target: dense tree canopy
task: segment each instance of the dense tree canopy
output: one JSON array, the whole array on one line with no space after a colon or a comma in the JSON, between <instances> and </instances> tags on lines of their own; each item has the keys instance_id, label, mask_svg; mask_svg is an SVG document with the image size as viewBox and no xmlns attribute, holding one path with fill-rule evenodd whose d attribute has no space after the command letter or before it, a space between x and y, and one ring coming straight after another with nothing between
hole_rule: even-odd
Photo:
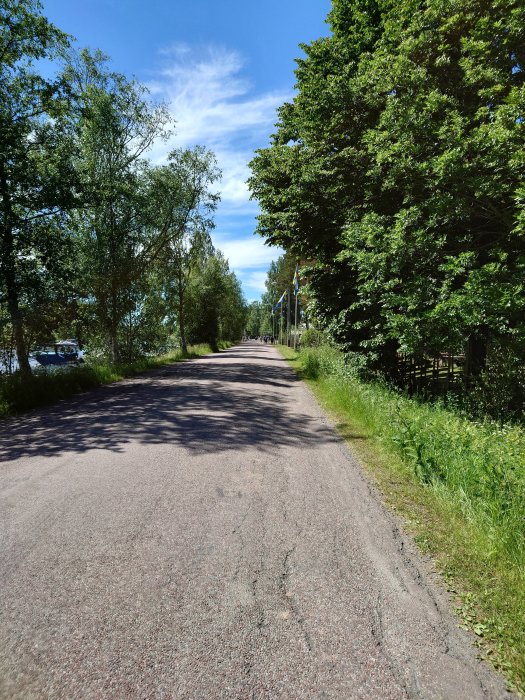
<instances>
[{"instance_id":1,"label":"dense tree canopy","mask_svg":"<svg viewBox=\"0 0 525 700\"><path fill-rule=\"evenodd\" d=\"M220 252L215 252L200 261L195 274L191 278L185 301L187 322L187 331L189 340L194 343L208 343L215 351L218 347L218 343L221 338L240 338L244 330L246 319L246 305L243 299L240 285L234 273L230 272L228 263Z\"/></svg>"},{"instance_id":2,"label":"dense tree canopy","mask_svg":"<svg viewBox=\"0 0 525 700\"><path fill-rule=\"evenodd\" d=\"M66 83L61 77L51 80L43 78L33 66L36 61L54 58L67 48L67 37L40 15L38 3L27 0L19 2L9 0L0 6L0 301L6 305L21 369L28 373L28 342L22 318L43 304L48 305L61 296L61 288L68 275L68 234L62 225L62 216L74 197L74 178L71 161L71 134L68 117L69 102Z\"/></svg>"},{"instance_id":3,"label":"dense tree canopy","mask_svg":"<svg viewBox=\"0 0 525 700\"><path fill-rule=\"evenodd\" d=\"M201 146L171 151L164 165L153 166L147 159L148 150L174 127L164 106L152 104L146 88L111 69L107 58L99 52L76 51L67 36L42 17L39 0L7 0L0 8L0 372L14 367L15 354L20 371L30 374L29 352L38 343L49 343L62 337L77 336L96 355L104 355L115 361L129 361L142 354L159 352L174 342L186 350L188 336L216 347L220 340L240 338L244 325L246 306L238 280L211 243L212 216L220 195L213 189L220 176L214 155ZM43 77L55 69L53 78Z\"/></svg>"},{"instance_id":4,"label":"dense tree canopy","mask_svg":"<svg viewBox=\"0 0 525 700\"><path fill-rule=\"evenodd\" d=\"M487 355L504 345L524 347L525 215L524 211L525 105L525 7L520 0L425 0L334 0L329 19L333 34L303 47L306 57L297 61L297 97L280 109L278 126L270 146L258 152L252 163L251 191L263 207L257 230L263 237L307 261L311 269L310 286L316 300L317 316L346 350L366 356L369 366L393 372L398 351L424 356L448 350L465 351L471 373L482 371Z\"/></svg>"}]
</instances>

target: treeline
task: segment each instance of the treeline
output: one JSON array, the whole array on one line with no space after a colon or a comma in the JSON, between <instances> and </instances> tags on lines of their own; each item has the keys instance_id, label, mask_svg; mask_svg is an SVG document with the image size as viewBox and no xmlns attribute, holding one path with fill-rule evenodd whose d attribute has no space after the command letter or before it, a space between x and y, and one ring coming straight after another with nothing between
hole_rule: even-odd
<instances>
[{"instance_id":1,"label":"treeline","mask_svg":"<svg viewBox=\"0 0 525 700\"><path fill-rule=\"evenodd\" d=\"M272 315L272 310L285 289L290 295L290 299L293 295L293 287L292 282L295 270L295 259L289 254L284 254L270 264L265 284L266 290L261 297L261 301L251 302L248 307L246 326L246 331L249 336L279 335L281 315L285 313L284 305L278 313Z\"/></svg>"},{"instance_id":2,"label":"treeline","mask_svg":"<svg viewBox=\"0 0 525 700\"><path fill-rule=\"evenodd\" d=\"M302 47L306 56L297 61L297 97L280 108L277 129L268 148L258 151L252 162L251 191L262 207L257 231L270 243L282 245L291 257L300 259L315 317L364 373L386 375L390 380L400 381L400 355L423 359L447 353L463 364L465 387L487 413L522 416L525 393L525 183L524 176L525 154L525 6L521 0L466 0L334 0L328 19L333 34Z\"/></svg>"},{"instance_id":3,"label":"treeline","mask_svg":"<svg viewBox=\"0 0 525 700\"><path fill-rule=\"evenodd\" d=\"M247 312L246 331L249 336L274 336L279 343L287 344L296 348L302 338L307 340L312 337L314 329L310 327L310 320L308 308L309 295L303 288L303 281L299 273L298 262L290 253L286 252L270 264L265 282L266 290L262 295L261 301L255 301L249 304ZM325 340L324 334L315 332L316 336Z\"/></svg>"},{"instance_id":4,"label":"treeline","mask_svg":"<svg viewBox=\"0 0 525 700\"><path fill-rule=\"evenodd\" d=\"M30 374L29 352L37 344L74 335L93 352L117 362L130 361L143 354L160 352L175 341L185 350L188 343L204 342L216 347L219 340L240 338L245 323L245 306L239 282L220 253L212 246L213 213L219 197L213 188L221 176L213 153L200 146L172 151L163 165L151 165L146 156L153 145L168 138L174 125L165 107L152 103L144 86L111 70L108 59L99 52L75 49L70 38L44 18L38 0L4 0L0 7L0 360L5 368L16 353L20 372Z\"/></svg>"}]
</instances>

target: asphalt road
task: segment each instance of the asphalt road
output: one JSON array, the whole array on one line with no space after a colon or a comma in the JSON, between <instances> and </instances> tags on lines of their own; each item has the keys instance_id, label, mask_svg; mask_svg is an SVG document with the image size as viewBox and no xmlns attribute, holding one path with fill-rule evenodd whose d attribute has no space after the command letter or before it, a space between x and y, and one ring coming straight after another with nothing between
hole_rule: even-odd
<instances>
[{"instance_id":1,"label":"asphalt road","mask_svg":"<svg viewBox=\"0 0 525 700\"><path fill-rule=\"evenodd\" d=\"M475 650L449 614L447 596L434 584L426 563L385 510L345 445L340 441L306 387L298 381L274 348L254 343L110 386L0 425L0 697L25 699L265 698L436 698L467 699L507 697L503 683L475 659Z\"/></svg>"}]
</instances>

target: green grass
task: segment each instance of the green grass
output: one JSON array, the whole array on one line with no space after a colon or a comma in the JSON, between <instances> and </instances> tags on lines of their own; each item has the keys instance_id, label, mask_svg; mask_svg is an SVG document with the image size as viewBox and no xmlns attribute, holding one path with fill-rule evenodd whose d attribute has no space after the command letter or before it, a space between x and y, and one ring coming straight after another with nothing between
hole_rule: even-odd
<instances>
[{"instance_id":1,"label":"green grass","mask_svg":"<svg viewBox=\"0 0 525 700\"><path fill-rule=\"evenodd\" d=\"M339 430L359 455L366 469L372 474L388 505L400 514L421 548L434 557L449 589L456 597L460 623L476 633L481 655L491 660L495 667L504 672L511 688L525 694L525 429L515 426L501 426L491 422L473 422L442 407L419 402L378 384L360 382L344 362L341 353L331 348L306 348L300 354L282 345L280 350L308 383L322 404L333 417Z\"/></svg>"},{"instance_id":2,"label":"green grass","mask_svg":"<svg viewBox=\"0 0 525 700\"><path fill-rule=\"evenodd\" d=\"M0 375L0 417L18 414L34 408L51 404L80 392L99 386L117 381L164 365L204 356L213 352L208 344L189 346L186 355L180 349L155 357L145 357L132 363L113 364L106 362L90 362L78 367L72 367L64 371L39 371L28 378L19 374L9 375ZM232 345L222 341L218 346L223 349Z\"/></svg>"}]
</instances>

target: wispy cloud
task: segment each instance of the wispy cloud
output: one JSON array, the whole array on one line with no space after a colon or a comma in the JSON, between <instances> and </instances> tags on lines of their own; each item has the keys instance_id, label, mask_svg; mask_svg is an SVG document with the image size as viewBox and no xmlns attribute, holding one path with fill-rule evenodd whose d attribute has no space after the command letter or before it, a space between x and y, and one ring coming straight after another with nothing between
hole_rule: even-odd
<instances>
[{"instance_id":1,"label":"wispy cloud","mask_svg":"<svg viewBox=\"0 0 525 700\"><path fill-rule=\"evenodd\" d=\"M291 96L282 92L255 94L249 81L242 76L244 61L238 52L221 47L211 46L197 48L184 44L177 44L161 52L163 65L156 79L148 84L152 94L165 102L176 122L175 132L167 144L158 144L153 155L154 159L161 160L172 147L179 146L186 147L202 143L216 152L223 175L221 190L223 203L235 205L250 200L246 181L250 174L248 164L256 148L266 145L276 119L276 108Z\"/></svg>"},{"instance_id":2,"label":"wispy cloud","mask_svg":"<svg viewBox=\"0 0 525 700\"><path fill-rule=\"evenodd\" d=\"M221 201L217 215L217 227L213 236L215 245L222 250L244 285L252 291L252 296L263 291L268 265L283 251L265 246L262 240L252 235L258 210L257 203L250 200L246 182L250 174L248 163L253 157L254 150L267 144L275 122L277 107L292 97L291 93L275 92L257 93L249 80L244 77L245 63L239 52L216 46L196 47L178 43L161 52L162 67L149 87L153 95L165 103L176 122L175 132L167 143L157 144L151 156L153 161L162 162L171 148L202 144L214 151L223 174L220 185Z\"/></svg>"},{"instance_id":3,"label":"wispy cloud","mask_svg":"<svg viewBox=\"0 0 525 700\"><path fill-rule=\"evenodd\" d=\"M240 76L244 63L239 53L225 48L209 46L198 49L184 44L180 44L162 52L165 63L157 80L150 84L151 91L166 100L177 121L176 140L179 145L189 145L201 141L223 144L232 134L238 139L242 131L249 130L253 138L255 129L259 136L267 136L269 127L275 120L275 110L290 95L274 92L258 95L252 94L252 87L247 79Z\"/></svg>"},{"instance_id":4,"label":"wispy cloud","mask_svg":"<svg viewBox=\"0 0 525 700\"><path fill-rule=\"evenodd\" d=\"M214 243L224 254L234 269L250 270L252 271L256 268L264 266L266 268L281 253L280 249L265 246L261 238L250 236L228 240L224 235L218 233L214 235Z\"/></svg>"},{"instance_id":5,"label":"wispy cloud","mask_svg":"<svg viewBox=\"0 0 525 700\"><path fill-rule=\"evenodd\" d=\"M255 271L247 274L245 278L245 285L251 289L261 294L266 291L266 285L267 275L265 271Z\"/></svg>"}]
</instances>

